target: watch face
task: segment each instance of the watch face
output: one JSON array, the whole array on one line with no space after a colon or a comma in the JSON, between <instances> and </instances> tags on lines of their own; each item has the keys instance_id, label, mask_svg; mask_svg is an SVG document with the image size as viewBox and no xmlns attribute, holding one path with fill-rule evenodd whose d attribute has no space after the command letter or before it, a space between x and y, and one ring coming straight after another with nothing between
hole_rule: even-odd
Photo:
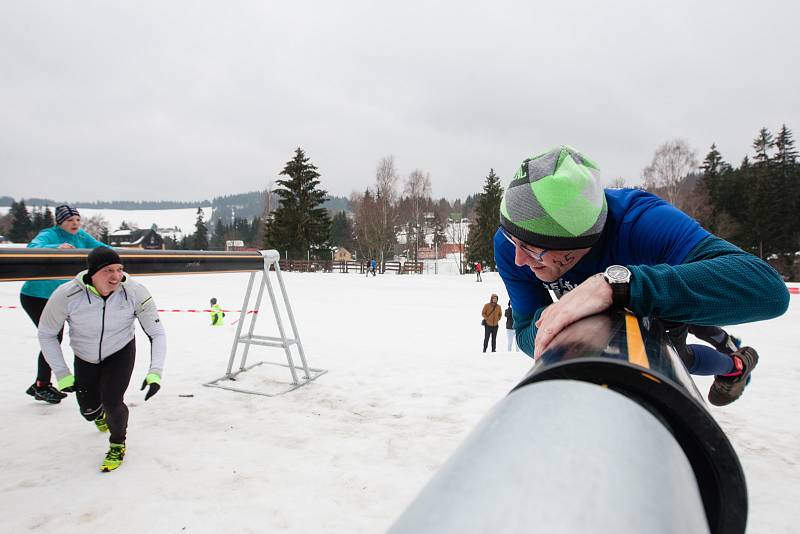
<instances>
[{"instance_id":1,"label":"watch face","mask_svg":"<svg viewBox=\"0 0 800 534\"><path fill-rule=\"evenodd\" d=\"M606 275L610 282L628 282L630 278L631 273L628 269L622 266L614 265L609 267L606 271Z\"/></svg>"}]
</instances>

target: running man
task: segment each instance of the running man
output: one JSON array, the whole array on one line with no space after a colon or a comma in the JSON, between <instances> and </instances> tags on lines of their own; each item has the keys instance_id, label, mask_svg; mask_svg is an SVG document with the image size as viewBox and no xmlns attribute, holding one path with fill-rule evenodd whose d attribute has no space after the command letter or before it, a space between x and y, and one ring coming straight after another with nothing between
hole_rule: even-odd
<instances>
[{"instance_id":1,"label":"running man","mask_svg":"<svg viewBox=\"0 0 800 534\"><path fill-rule=\"evenodd\" d=\"M140 389L148 388L145 401L158 392L166 353L166 336L153 299L147 289L124 273L121 260L116 251L107 247L100 247L93 250L87 257L88 269L55 290L44 309L39 324L39 338L42 351L56 378L59 391L75 392L81 415L87 420L94 423L100 432L110 432L110 447L100 467L101 472L109 472L119 467L124 458L128 413L123 397L131 379L135 358L135 330L134 319L138 320L151 342L151 365ZM66 322L69 323L70 345L75 355L73 375L66 363L57 337Z\"/></svg>"}]
</instances>

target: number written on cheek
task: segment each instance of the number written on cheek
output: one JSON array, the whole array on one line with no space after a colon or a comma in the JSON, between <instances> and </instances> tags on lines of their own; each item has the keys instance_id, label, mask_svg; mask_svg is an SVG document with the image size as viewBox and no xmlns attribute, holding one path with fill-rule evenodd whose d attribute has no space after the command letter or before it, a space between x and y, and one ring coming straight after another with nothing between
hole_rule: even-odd
<instances>
[{"instance_id":1,"label":"number written on cheek","mask_svg":"<svg viewBox=\"0 0 800 534\"><path fill-rule=\"evenodd\" d=\"M568 251L558 258L559 259L554 258L552 262L561 267L565 267L570 265L574 263L576 259L576 255L572 251Z\"/></svg>"}]
</instances>

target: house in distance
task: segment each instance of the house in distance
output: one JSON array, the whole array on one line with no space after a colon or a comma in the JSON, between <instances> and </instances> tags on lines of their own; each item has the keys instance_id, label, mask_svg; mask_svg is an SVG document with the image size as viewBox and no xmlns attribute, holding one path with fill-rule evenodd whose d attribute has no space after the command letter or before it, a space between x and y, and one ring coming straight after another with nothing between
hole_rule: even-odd
<instances>
[{"instance_id":1,"label":"house in distance","mask_svg":"<svg viewBox=\"0 0 800 534\"><path fill-rule=\"evenodd\" d=\"M154 250L162 250L165 248L162 236L153 229L119 229L110 233L108 237L109 245L115 247Z\"/></svg>"}]
</instances>

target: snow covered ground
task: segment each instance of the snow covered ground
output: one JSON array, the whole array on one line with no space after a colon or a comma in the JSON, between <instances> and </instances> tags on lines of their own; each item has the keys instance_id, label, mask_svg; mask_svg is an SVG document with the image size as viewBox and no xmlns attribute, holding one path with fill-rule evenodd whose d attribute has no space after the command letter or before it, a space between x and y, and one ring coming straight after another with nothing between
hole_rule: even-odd
<instances>
[{"instance_id":1,"label":"snow covered ground","mask_svg":"<svg viewBox=\"0 0 800 534\"><path fill-rule=\"evenodd\" d=\"M475 283L473 276L419 276L287 273L286 279L310 365L330 371L307 386L277 398L247 395L201 386L225 373L237 316L228 312L225 328L209 328L207 314L176 312L162 313L170 344L162 391L146 403L138 388L148 367L148 342L138 338L139 356L127 399L131 411L126 461L119 470L104 475L97 470L107 446L107 438L79 416L72 396L56 407L37 402L23 393L34 377L37 346L34 328L18 305L19 283L0 284L0 334L4 342L4 388L0 389L0 532L288 532L372 533L385 531L482 417L528 370L532 362L520 353L505 353L505 335L501 328L497 354L481 354L480 309L494 291L504 305L508 298L496 273L484 273L484 283ZM733 328L759 350L762 358L751 386L739 403L712 411L729 435L744 465L750 492L749 534L796 533L793 507L800 501L800 402L795 394L800 377L799 342L794 330L800 315L800 297L793 296L788 314L772 321ZM227 310L240 307L248 275L224 274L142 278L162 309L203 309L214 295ZM249 360L284 361L281 349L253 348ZM262 314L257 332L272 336L277 332L268 314ZM247 379L251 384L274 372L260 367ZM698 380L701 391L706 392L711 380Z\"/></svg>"}]
</instances>

